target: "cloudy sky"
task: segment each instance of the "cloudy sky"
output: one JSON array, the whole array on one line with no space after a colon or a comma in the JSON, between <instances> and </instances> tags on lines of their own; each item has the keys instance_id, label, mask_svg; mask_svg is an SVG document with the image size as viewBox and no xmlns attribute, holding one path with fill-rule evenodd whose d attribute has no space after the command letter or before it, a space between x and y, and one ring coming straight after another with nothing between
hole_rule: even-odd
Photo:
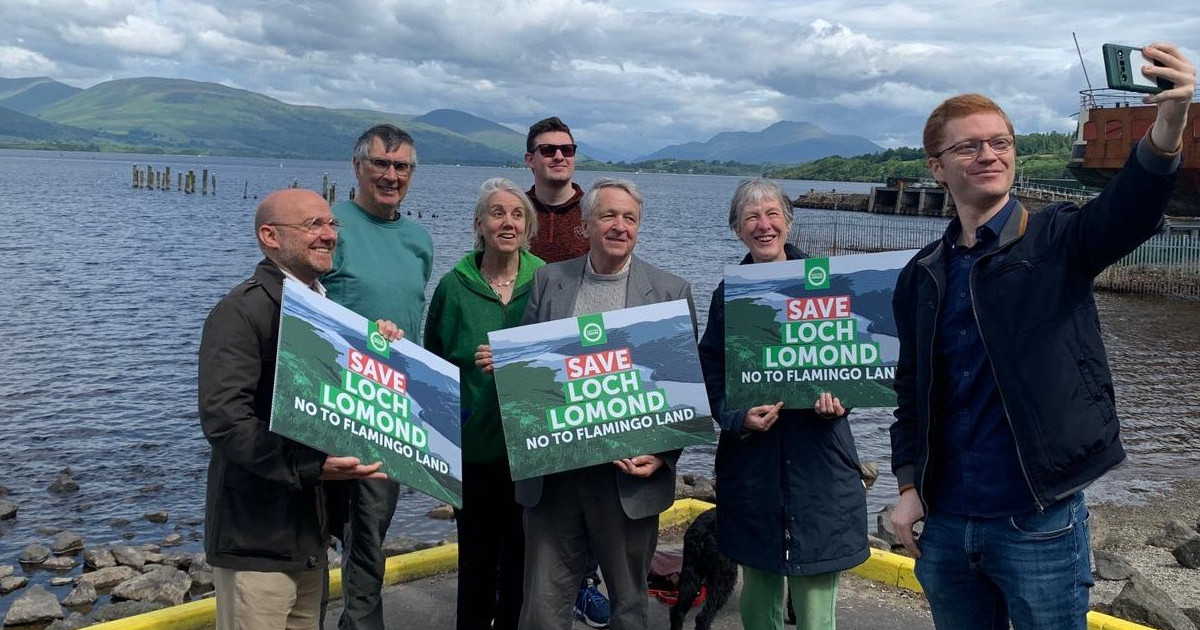
<instances>
[{"instance_id":1,"label":"cloudy sky","mask_svg":"<svg viewBox=\"0 0 1200 630\"><path fill-rule=\"evenodd\" d=\"M264 93L285 102L417 114L443 107L460 109L521 130L546 115L560 115L584 142L628 155L644 154L669 144L706 139L721 131L757 131L779 120L810 121L833 133L859 134L886 146L917 146L924 117L943 98L967 90L993 95L1012 116L1020 132L1073 130L1079 90L1087 86L1071 36L1076 32L1093 85L1105 81L1099 49L1105 41L1140 45L1154 41L1178 42L1195 62L1200 48L1200 14L1187 2L1155 0L918 0L887 2L811 0L287 0L2 0L0 10L0 77L47 76L81 88L115 78L154 76L210 81Z\"/></svg>"}]
</instances>

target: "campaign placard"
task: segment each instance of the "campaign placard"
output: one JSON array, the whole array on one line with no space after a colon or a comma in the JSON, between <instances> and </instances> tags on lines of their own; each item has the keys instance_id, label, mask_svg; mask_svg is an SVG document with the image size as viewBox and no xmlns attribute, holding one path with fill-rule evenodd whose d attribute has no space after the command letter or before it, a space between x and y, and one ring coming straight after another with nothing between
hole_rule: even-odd
<instances>
[{"instance_id":1,"label":"campaign placard","mask_svg":"<svg viewBox=\"0 0 1200 630\"><path fill-rule=\"evenodd\" d=\"M332 455L357 457L365 463L383 461L382 470L393 480L458 508L462 505L461 428L458 368L406 339L392 343L377 332L375 323L289 279L285 279L270 430Z\"/></svg>"},{"instance_id":2,"label":"campaign placard","mask_svg":"<svg viewBox=\"0 0 1200 630\"><path fill-rule=\"evenodd\" d=\"M509 461L514 479L523 479L644 454L653 454L714 441L715 435L698 357L691 313L685 300L673 301L495 331L489 334Z\"/></svg>"},{"instance_id":3,"label":"campaign placard","mask_svg":"<svg viewBox=\"0 0 1200 630\"><path fill-rule=\"evenodd\" d=\"M900 347L891 302L897 275L917 250L907 250L725 267L725 295L726 405L732 410L783 401L785 408L811 408L820 393L828 390L849 407L895 407L895 394L892 387Z\"/></svg>"}]
</instances>

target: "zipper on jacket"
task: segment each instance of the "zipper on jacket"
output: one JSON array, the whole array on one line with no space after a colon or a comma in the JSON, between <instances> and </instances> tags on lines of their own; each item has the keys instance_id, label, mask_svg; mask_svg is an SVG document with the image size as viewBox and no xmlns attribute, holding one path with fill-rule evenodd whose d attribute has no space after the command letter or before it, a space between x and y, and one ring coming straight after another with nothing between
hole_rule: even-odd
<instances>
[{"instance_id":1,"label":"zipper on jacket","mask_svg":"<svg viewBox=\"0 0 1200 630\"><path fill-rule=\"evenodd\" d=\"M929 359L929 368L930 380L926 395L926 404L930 420L928 429L926 433L926 457L920 472L921 488L926 487L929 462L932 456L932 450L931 437L936 417L933 410L932 400L934 376L934 354L933 345L940 316L940 306L944 297L942 288L938 281L937 275L926 265L920 265L932 278L937 295L937 300L935 304L934 325L929 344L930 348ZM918 492L918 498L922 505L923 512L928 516L929 507L922 492Z\"/></svg>"},{"instance_id":2,"label":"zipper on jacket","mask_svg":"<svg viewBox=\"0 0 1200 630\"><path fill-rule=\"evenodd\" d=\"M1034 488L1026 466L1019 442L1010 416L1003 389L1000 384L997 372L981 325L976 306L975 287L975 270L980 262L998 253L999 249L980 257L972 267L969 276L969 282L971 293L971 302L972 310L980 336L981 343L984 347L989 366L992 370L993 376L996 382L1006 421L1013 437L1019 465L1028 488L1033 496L1038 513L1044 513L1044 506Z\"/></svg>"}]
</instances>

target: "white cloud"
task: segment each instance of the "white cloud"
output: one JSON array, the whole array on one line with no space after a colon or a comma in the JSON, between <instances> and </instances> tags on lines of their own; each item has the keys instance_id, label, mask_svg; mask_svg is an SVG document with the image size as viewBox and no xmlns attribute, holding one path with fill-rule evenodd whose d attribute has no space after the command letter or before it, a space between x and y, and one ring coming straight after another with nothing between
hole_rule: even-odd
<instances>
[{"instance_id":1,"label":"white cloud","mask_svg":"<svg viewBox=\"0 0 1200 630\"><path fill-rule=\"evenodd\" d=\"M759 130L780 119L812 122L834 133L857 133L887 146L917 143L925 115L940 99L964 91L982 91L1007 107L1020 131L1069 130L1084 81L1070 33L1078 32L1093 83L1103 79L1098 47L1107 40L1135 44L1167 39L1195 48L1200 18L1158 2L991 0L985 3L918 0L849 3L838 0L488 0L236 0L5 0L0 6L0 75L47 74L79 86L113 78L153 75L219 82L299 104L378 109L389 113L418 114L439 107L459 108L520 130L543 115L560 115L592 145L638 154L727 131Z\"/></svg>"}]
</instances>

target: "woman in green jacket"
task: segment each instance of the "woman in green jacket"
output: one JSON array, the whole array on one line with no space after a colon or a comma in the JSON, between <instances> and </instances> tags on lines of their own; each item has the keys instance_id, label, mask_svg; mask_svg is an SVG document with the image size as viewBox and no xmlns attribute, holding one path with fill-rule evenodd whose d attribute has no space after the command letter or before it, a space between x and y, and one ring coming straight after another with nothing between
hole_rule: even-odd
<instances>
[{"instance_id":1,"label":"woman in green jacket","mask_svg":"<svg viewBox=\"0 0 1200 630\"><path fill-rule=\"evenodd\" d=\"M463 508L456 511L459 547L457 630L516 629L522 600L524 542L521 506L515 501L493 375L475 365L477 347L488 343L487 332L519 325L525 307L534 271L545 263L527 250L536 229L536 214L526 195L510 180L495 177L482 183L474 212L475 246L438 283L430 305L424 337L425 348L460 367L462 418Z\"/></svg>"}]
</instances>

